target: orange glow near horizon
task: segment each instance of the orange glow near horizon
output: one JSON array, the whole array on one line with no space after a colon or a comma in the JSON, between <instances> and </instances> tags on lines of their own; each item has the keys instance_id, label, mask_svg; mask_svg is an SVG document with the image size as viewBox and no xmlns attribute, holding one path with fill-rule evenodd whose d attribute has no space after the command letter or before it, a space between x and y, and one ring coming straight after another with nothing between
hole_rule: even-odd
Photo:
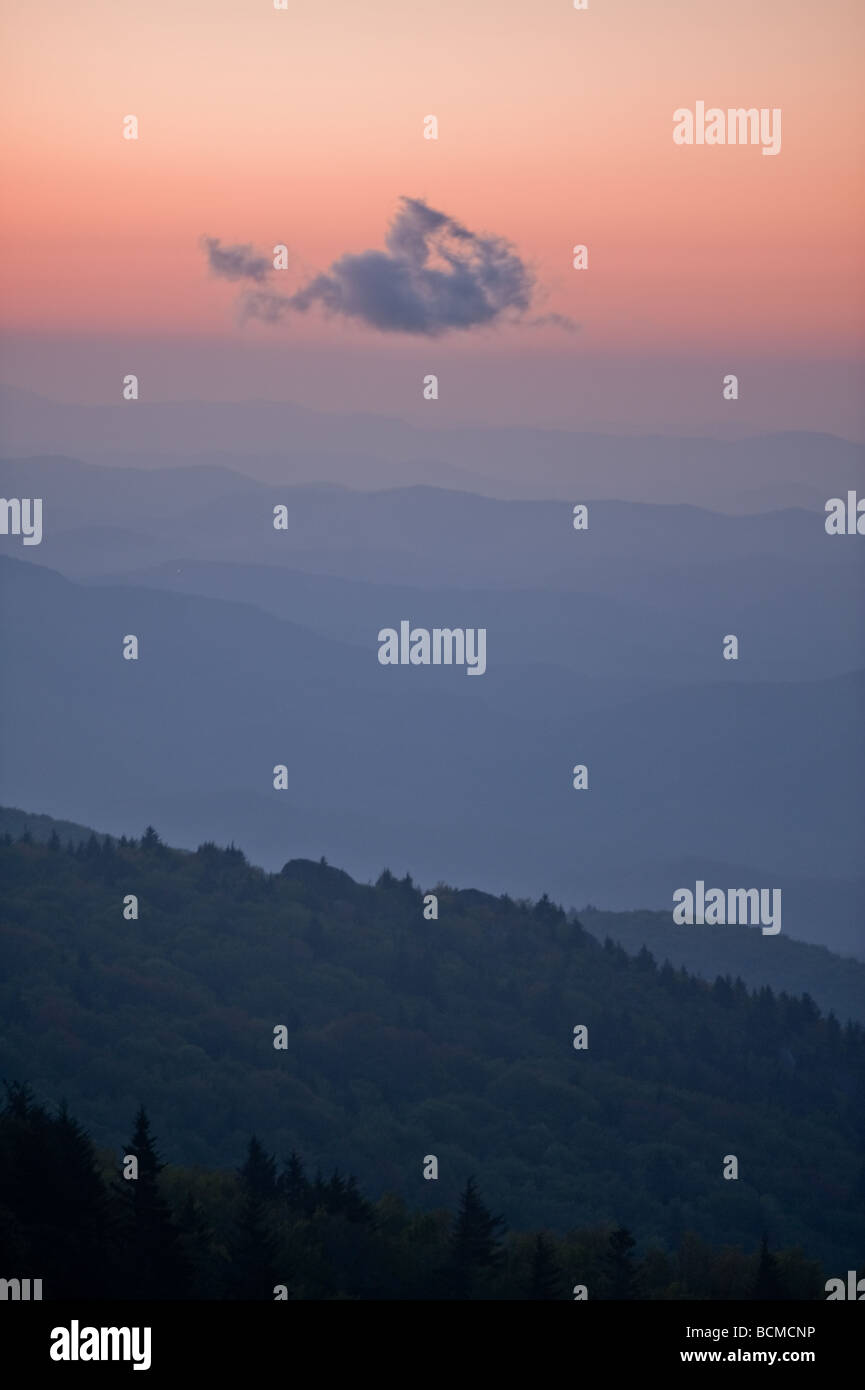
<instances>
[{"instance_id":1,"label":"orange glow near horizon","mask_svg":"<svg viewBox=\"0 0 865 1390\"><path fill-rule=\"evenodd\" d=\"M283 13L266 0L88 0L68 11L11 0L3 20L2 177L6 191L0 284L6 332L261 333L236 323L237 285L210 277L198 242L202 233L268 250L286 242L293 262L273 287L289 291L344 252L379 247L402 194L421 197L473 229L506 237L535 269L543 293L538 312L568 314L582 325L580 350L669 352L739 347L742 351L840 357L861 352L865 291L862 165L865 106L856 79L861 63L863 18L858 4L783 0L735 0L713 12L690 1L593 0L588 11L576 13L566 0L446 0L435 5L399 0L357 6L349 0L297 0ZM680 148L672 143L672 110L701 100L720 106L781 107L783 148L775 159L752 147ZM346 326L311 315L291 321L291 336L318 342L346 335ZM553 328L537 332L544 351L572 350L572 339ZM138 142L121 139L121 119L133 112L141 122ZM571 269L571 246L589 245L589 272ZM422 139L423 116L438 116L440 140Z\"/></svg>"}]
</instances>

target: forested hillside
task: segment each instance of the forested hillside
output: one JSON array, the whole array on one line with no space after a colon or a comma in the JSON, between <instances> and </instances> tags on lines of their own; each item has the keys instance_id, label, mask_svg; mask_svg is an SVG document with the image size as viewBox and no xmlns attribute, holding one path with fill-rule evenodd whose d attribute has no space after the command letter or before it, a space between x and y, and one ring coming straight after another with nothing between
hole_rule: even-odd
<instances>
[{"instance_id":1,"label":"forested hillside","mask_svg":"<svg viewBox=\"0 0 865 1390\"><path fill-rule=\"evenodd\" d=\"M640 1250L624 1227L577 1228L564 1235L507 1231L503 1218L488 1208L473 1176L466 1179L455 1211L418 1212L392 1193L370 1203L351 1174L310 1174L294 1151L281 1163L252 1135L241 1167L233 1172L165 1166L145 1111L139 1108L119 1153L97 1152L78 1122L63 1108L51 1114L25 1086L14 1084L0 1107L0 1252L21 1279L39 1279L44 1299L103 1297L126 1299L505 1299L509 1300L616 1299L825 1299L825 1271L797 1250L771 1251L765 1238L757 1251L713 1247L687 1232L672 1253L656 1247Z\"/></svg>"},{"instance_id":2,"label":"forested hillside","mask_svg":"<svg viewBox=\"0 0 865 1390\"><path fill-rule=\"evenodd\" d=\"M48 1104L65 1097L98 1145L117 1145L117 1120L142 1101L175 1162L216 1168L240 1164L252 1131L281 1157L296 1149L313 1169L351 1171L372 1199L391 1191L419 1210L454 1209L469 1174L512 1229L629 1228L642 1248L676 1249L688 1231L713 1244L755 1249L765 1230L773 1247L797 1247L834 1270L856 1266L865 1248L863 1028L823 1016L810 998L749 990L734 978L707 984L652 958L599 942L545 898L533 904L438 886L438 920L425 919L423 894L411 881L383 872L375 887L362 885L326 863L292 860L276 875L252 868L239 849L203 845L195 854L170 850L151 829L138 843L89 839L71 851L58 840L0 844L3 897L0 973L0 1076L27 1081ZM438 1157L438 1181L422 1178L427 1155ZM738 1160L738 1179L723 1178L730 1155ZM137 920L123 915L131 894L137 898ZM574 1047L578 1027L587 1029L586 1048ZM287 1047L276 1049L274 1030L283 1028Z\"/></svg>"},{"instance_id":3,"label":"forested hillside","mask_svg":"<svg viewBox=\"0 0 865 1390\"><path fill-rule=\"evenodd\" d=\"M688 932L672 924L671 912L643 911L616 912L589 905L578 912L580 923L602 942L609 936L634 956L645 946L662 963L665 959L712 983L718 975L739 977L753 990L766 985L793 995L810 994L823 1013L834 1013L842 1024L850 1019L865 1023L865 963L782 933L769 939L750 927L730 925L707 932ZM54 835L73 846L91 837L93 828L9 807L0 807L0 836L10 834L15 841L27 832L37 842L47 841Z\"/></svg>"},{"instance_id":4,"label":"forested hillside","mask_svg":"<svg viewBox=\"0 0 865 1390\"><path fill-rule=\"evenodd\" d=\"M168 842L191 850L204 841L241 841L251 860L276 872L290 853L315 860L323 853L364 881L388 861L395 871L538 899L544 892L572 907L591 900L616 909L670 908L675 889L724 867L723 885L764 885L783 890L783 933L864 958L865 885L859 875L865 788L851 751L861 746L865 671L849 641L852 619L846 605L808 598L809 624L799 590L785 598L784 623L754 590L746 607L763 612L781 665L726 663L704 636L726 611L694 599L688 621L663 598L669 588L692 595L692 574L669 576L653 605L645 576L629 570L633 608L617 594L514 597L509 589L418 597L395 590L369 595L346 637L332 635L325 604L296 595L293 612L306 609L308 625L276 614L256 602L124 584L74 582L43 564L0 555L0 644L10 653L0 686L0 753L4 800L127 836L155 824ZM487 635L487 668L478 680L451 666L382 665L375 635L408 613L413 621L482 628ZM481 523L459 508L441 514L451 568L456 531L477 546ZM291 586L276 567L249 591L231 570L219 590L259 596ZM575 720L592 769L588 797L573 788ZM669 555L664 536L643 518L642 543ZM695 771L694 796L682 799L682 749ZM142 660L123 660L122 635L140 635ZM612 519L585 534L594 548L610 545ZM570 585L593 570L583 545ZM771 636L749 622L749 641L765 650ZM291 768L289 784L275 795L273 768ZM556 646L577 653L578 669L555 660ZM551 512L534 543L553 545ZM847 593L855 577L839 563L838 590ZM235 533L245 526L230 499L225 505ZM616 568L627 538L617 533ZM821 643L831 619L831 654ZM726 548L724 570L737 572Z\"/></svg>"},{"instance_id":5,"label":"forested hillside","mask_svg":"<svg viewBox=\"0 0 865 1390\"><path fill-rule=\"evenodd\" d=\"M671 913L647 911L611 912L590 907L578 913L585 928L602 941L609 936L633 955L645 946L661 960L666 959L712 982L718 975L739 975L752 990L766 984L793 995L809 993L824 1012L834 1012L841 1022L852 1019L865 1023L865 963L781 933L767 946L767 938L750 926L730 924L706 933L674 926Z\"/></svg>"}]
</instances>

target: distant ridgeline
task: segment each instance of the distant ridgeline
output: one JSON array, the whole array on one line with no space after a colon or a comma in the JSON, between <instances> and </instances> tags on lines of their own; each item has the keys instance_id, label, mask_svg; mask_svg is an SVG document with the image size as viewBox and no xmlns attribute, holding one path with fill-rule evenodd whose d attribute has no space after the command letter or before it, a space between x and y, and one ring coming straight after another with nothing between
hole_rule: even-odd
<instances>
[{"instance_id":1,"label":"distant ridgeline","mask_svg":"<svg viewBox=\"0 0 865 1390\"><path fill-rule=\"evenodd\" d=\"M688 1231L711 1243L754 1251L765 1231L773 1248L797 1247L835 1273L857 1267L864 1247L865 1030L822 1015L811 998L748 990L740 978L701 981L642 950L634 958L611 940L601 944L545 896L535 904L438 885L429 893L385 870L372 887L321 861L292 860L276 875L253 868L238 848L175 852L150 828L139 842L92 836L70 850L59 837L0 842L4 908L0 933L0 1077L31 1080L47 1103L65 1098L99 1145L116 1143L117 1116L140 1097L178 1162L212 1168L239 1163L251 1132L262 1134L276 1154L303 1153L313 1168L353 1172L368 1193L389 1191L429 1213L455 1206L469 1174L512 1229L564 1231L601 1225L632 1230L639 1248L678 1249Z\"/></svg>"},{"instance_id":2,"label":"distant ridgeline","mask_svg":"<svg viewBox=\"0 0 865 1390\"><path fill-rule=\"evenodd\" d=\"M723 932L684 933L672 923L671 913L658 911L607 911L589 905L579 911L579 923L602 942L609 936L634 956L646 947L662 963L665 959L712 983L719 976L740 977L752 990L767 985L794 995L809 994L824 1012L833 1012L842 1023L852 1019L865 1023L865 963L838 954L826 948L780 934L772 943L771 955L766 953L751 928L728 926ZM37 842L46 842L55 834L65 845L86 842L95 833L90 827L0 806L0 835L10 834L14 840L27 833ZM485 905L497 901L488 894L465 890L459 895L462 905L474 900ZM307 861L307 879L318 867Z\"/></svg>"},{"instance_id":3,"label":"distant ridgeline","mask_svg":"<svg viewBox=\"0 0 865 1390\"><path fill-rule=\"evenodd\" d=\"M578 913L581 924L602 941L609 936L633 955L647 947L660 962L667 958L674 964L712 982L719 976L740 976L751 989L767 985L794 995L809 994L823 1011L834 1012L840 1021L865 1021L865 963L839 955L826 948L780 934L773 939L770 955L763 950L759 935L748 925L731 925L713 933L688 933L673 924L670 912L650 911L610 912L587 906Z\"/></svg>"}]
</instances>

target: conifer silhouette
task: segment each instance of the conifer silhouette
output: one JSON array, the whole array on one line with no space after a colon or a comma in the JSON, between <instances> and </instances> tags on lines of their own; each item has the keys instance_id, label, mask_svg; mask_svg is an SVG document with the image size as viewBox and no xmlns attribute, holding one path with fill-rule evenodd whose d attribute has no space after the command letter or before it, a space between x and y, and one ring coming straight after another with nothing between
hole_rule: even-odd
<instances>
[{"instance_id":1,"label":"conifer silhouette","mask_svg":"<svg viewBox=\"0 0 865 1390\"><path fill-rule=\"evenodd\" d=\"M755 1300L779 1300L785 1297L776 1261L769 1249L767 1233L762 1236L758 1265L751 1296Z\"/></svg>"},{"instance_id":2,"label":"conifer silhouette","mask_svg":"<svg viewBox=\"0 0 865 1390\"><path fill-rule=\"evenodd\" d=\"M528 1296L533 1301L545 1301L559 1299L561 1295L562 1276L551 1246L543 1233L538 1233L535 1239Z\"/></svg>"},{"instance_id":3,"label":"conifer silhouette","mask_svg":"<svg viewBox=\"0 0 865 1390\"><path fill-rule=\"evenodd\" d=\"M502 1257L500 1242L504 1227L504 1217L492 1215L481 1199L474 1177L470 1176L461 1195L459 1208L452 1231L447 1272L451 1285L451 1298L468 1299L476 1288L479 1275L492 1271L499 1267Z\"/></svg>"},{"instance_id":4,"label":"conifer silhouette","mask_svg":"<svg viewBox=\"0 0 865 1390\"><path fill-rule=\"evenodd\" d=\"M136 1115L132 1137L125 1151L138 1159L138 1176L134 1179L120 1179L119 1187L124 1203L125 1266L124 1291L128 1296L140 1299L171 1299L183 1297L191 1275L184 1252L181 1232L160 1190L159 1177L163 1167L150 1132L150 1124L145 1108L141 1105Z\"/></svg>"}]
</instances>

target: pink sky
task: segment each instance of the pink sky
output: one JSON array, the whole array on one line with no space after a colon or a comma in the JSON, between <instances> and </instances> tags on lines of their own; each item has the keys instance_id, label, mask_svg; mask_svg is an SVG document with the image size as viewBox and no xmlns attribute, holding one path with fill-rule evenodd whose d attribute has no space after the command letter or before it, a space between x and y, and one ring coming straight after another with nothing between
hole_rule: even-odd
<instances>
[{"instance_id":1,"label":"pink sky","mask_svg":"<svg viewBox=\"0 0 865 1390\"><path fill-rule=\"evenodd\" d=\"M7 0L2 28L2 175L5 199L0 280L5 332L11 340L123 336L130 341L212 337L246 352L261 344L385 347L378 333L309 315L271 329L235 322L237 286L209 277L198 242L202 233L263 248L286 242L293 264L281 279L287 292L342 253L379 246L401 194L422 197L473 230L507 237L534 268L545 293L539 310L570 315L582 325L578 344L557 329L487 329L452 343L460 358L530 352L555 359L686 358L851 362L861 359L865 294L863 181L862 6L852 0L734 0L719 7L690 0L594 0L580 13L566 0L398 0L291 0L286 13L261 0L89 0L71 7ZM782 108L783 144L776 159L750 147L680 148L672 143L672 112L700 100L710 105ZM571 269L571 246L589 245L589 271ZM438 142L422 139L422 118L432 112L441 123ZM121 139L122 117L139 117L139 141Z\"/></svg>"}]
</instances>

